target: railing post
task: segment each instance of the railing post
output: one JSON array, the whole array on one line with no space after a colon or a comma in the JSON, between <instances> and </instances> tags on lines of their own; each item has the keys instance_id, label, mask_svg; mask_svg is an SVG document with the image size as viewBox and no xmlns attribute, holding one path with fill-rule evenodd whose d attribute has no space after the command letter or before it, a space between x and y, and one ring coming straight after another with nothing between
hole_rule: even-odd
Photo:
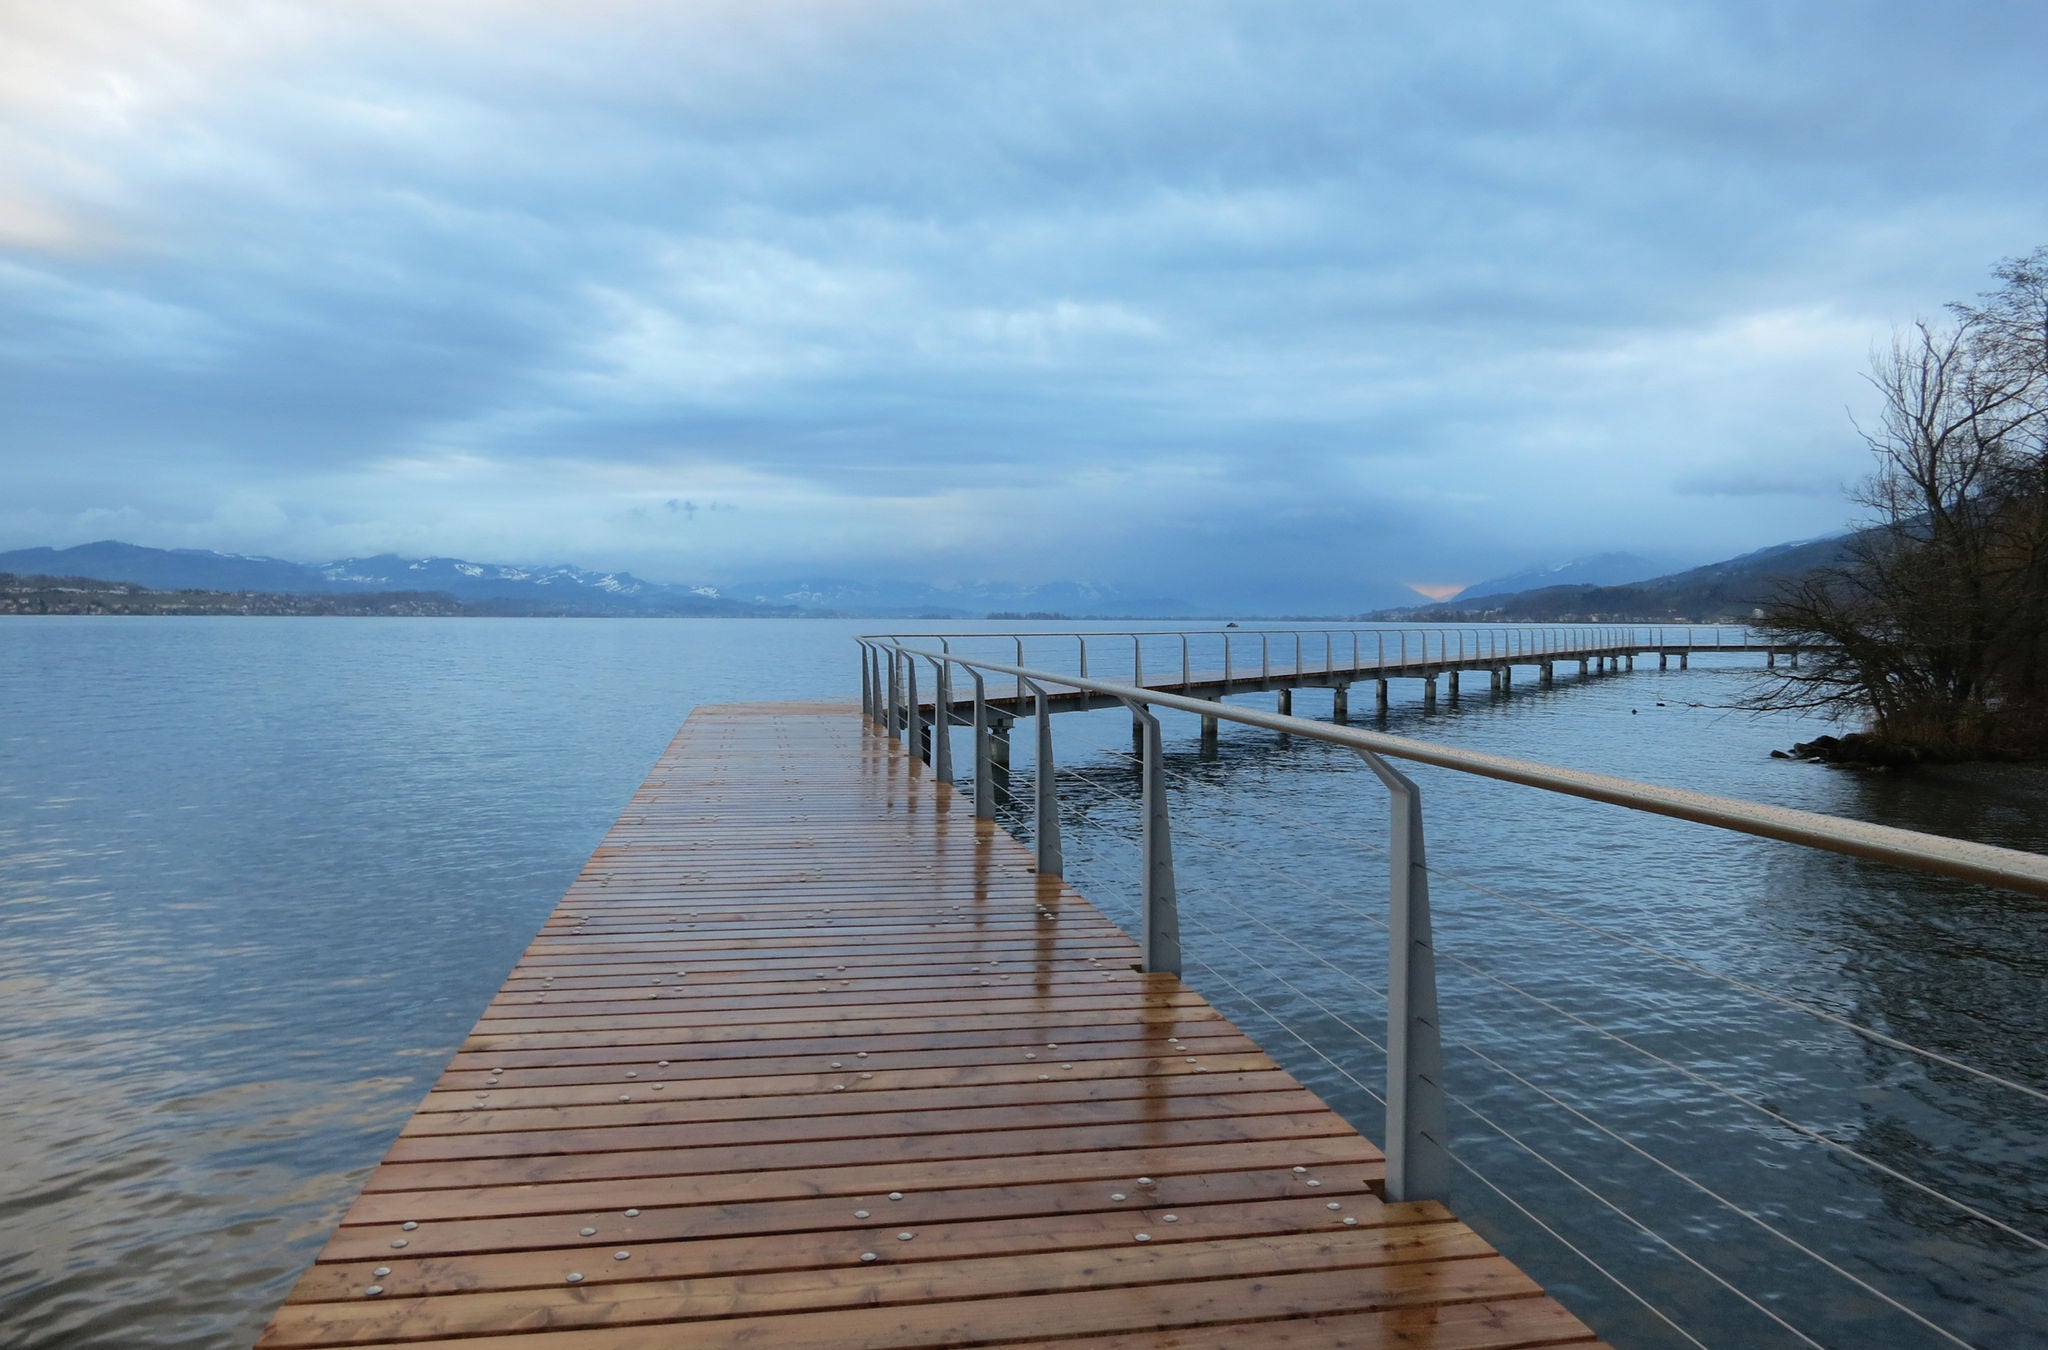
<instances>
[{"instance_id":1,"label":"railing post","mask_svg":"<svg viewBox=\"0 0 2048 1350\"><path fill-rule=\"evenodd\" d=\"M914 758L924 759L922 715L918 703L915 657L906 660L906 726L908 747Z\"/></svg>"},{"instance_id":2,"label":"railing post","mask_svg":"<svg viewBox=\"0 0 2048 1350\"><path fill-rule=\"evenodd\" d=\"M933 659L934 673L934 707L931 725L932 749L930 760L939 781L953 783L950 740L951 712L949 660Z\"/></svg>"},{"instance_id":3,"label":"railing post","mask_svg":"<svg viewBox=\"0 0 2048 1350\"><path fill-rule=\"evenodd\" d=\"M974 782L974 814L978 820L993 820L995 813L992 761L992 747L984 676L969 665L967 671L974 684L973 726Z\"/></svg>"},{"instance_id":4,"label":"railing post","mask_svg":"<svg viewBox=\"0 0 2048 1350\"><path fill-rule=\"evenodd\" d=\"M1421 803L1418 787L1375 753L1360 748L1359 754L1390 791L1390 882L1385 1195L1389 1201L1448 1200L1450 1187L1449 1140Z\"/></svg>"},{"instance_id":5,"label":"railing post","mask_svg":"<svg viewBox=\"0 0 2048 1350\"><path fill-rule=\"evenodd\" d=\"M1036 696L1036 749L1034 835L1037 871L1042 876L1063 876L1063 857L1058 816L1058 803L1054 771L1053 743L1049 702L1045 689L1034 681L1024 679Z\"/></svg>"},{"instance_id":6,"label":"railing post","mask_svg":"<svg viewBox=\"0 0 2048 1350\"><path fill-rule=\"evenodd\" d=\"M1142 659L1141 640L1138 634L1132 633L1134 674L1132 684L1140 686L1144 685Z\"/></svg>"},{"instance_id":7,"label":"railing post","mask_svg":"<svg viewBox=\"0 0 2048 1350\"><path fill-rule=\"evenodd\" d=\"M883 683L879 650L872 644L866 644L863 658L869 665L871 678L870 682L874 697L872 720L878 725L884 722Z\"/></svg>"},{"instance_id":8,"label":"railing post","mask_svg":"<svg viewBox=\"0 0 2048 1350\"><path fill-rule=\"evenodd\" d=\"M861 668L861 708L864 721L872 723L874 719L873 694L868 661L868 652L865 642L857 643L857 653Z\"/></svg>"},{"instance_id":9,"label":"railing post","mask_svg":"<svg viewBox=\"0 0 2048 1350\"><path fill-rule=\"evenodd\" d=\"M890 654L887 695L888 703L887 732L892 739L899 738L902 722L902 665L905 658L901 651L892 647Z\"/></svg>"},{"instance_id":10,"label":"railing post","mask_svg":"<svg viewBox=\"0 0 2048 1350\"><path fill-rule=\"evenodd\" d=\"M1020 675L1017 679L1015 700L1021 716L1021 708L1023 703L1025 691L1025 681ZM1014 665L1018 667L1024 667L1023 646L1022 635L1014 638L1016 654Z\"/></svg>"},{"instance_id":11,"label":"railing post","mask_svg":"<svg viewBox=\"0 0 2048 1350\"><path fill-rule=\"evenodd\" d=\"M1144 972L1181 973L1181 948L1166 793L1162 729L1156 716L1138 700L1123 698L1135 718L1143 724L1144 734L1142 789L1143 819L1141 874L1143 921Z\"/></svg>"},{"instance_id":12,"label":"railing post","mask_svg":"<svg viewBox=\"0 0 2048 1350\"><path fill-rule=\"evenodd\" d=\"M1183 632L1179 635L1182 648L1182 693L1187 692L1191 682L1189 643L1187 634Z\"/></svg>"},{"instance_id":13,"label":"railing post","mask_svg":"<svg viewBox=\"0 0 2048 1350\"><path fill-rule=\"evenodd\" d=\"M1261 688L1270 687L1271 678L1270 667L1270 635L1264 631L1260 632L1261 641Z\"/></svg>"}]
</instances>

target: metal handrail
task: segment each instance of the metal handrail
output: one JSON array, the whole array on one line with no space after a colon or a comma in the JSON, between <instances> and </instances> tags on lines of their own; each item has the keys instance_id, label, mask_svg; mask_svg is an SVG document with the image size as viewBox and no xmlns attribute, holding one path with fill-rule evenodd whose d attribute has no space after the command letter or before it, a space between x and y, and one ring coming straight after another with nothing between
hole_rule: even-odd
<instances>
[{"instance_id":1,"label":"metal handrail","mask_svg":"<svg viewBox=\"0 0 2048 1350\"><path fill-rule=\"evenodd\" d=\"M1403 633L1423 634L1478 633L1513 635L1546 634L1546 642L1554 644L1558 635L1568 633L1655 634L1650 641L1639 641L1638 651L1661 645L1674 650L1709 650L1765 645L1751 640L1750 630L1739 624L1684 625L1619 624L1581 625L1509 624L1483 624L1410 626L1342 626L1325 628L1245 627L1219 629L1049 630L1023 632L873 633L857 635L856 640L892 641L914 638L938 640L943 646L952 640L1004 638L1069 638L1220 637L1227 638L1261 634L1271 636L1315 636ZM1540 648L1516 647L1511 653L1537 654ZM1698 641L1697 634L1711 632L1713 641ZM1665 636L1674 630L1686 636L1676 639Z\"/></svg>"},{"instance_id":2,"label":"metal handrail","mask_svg":"<svg viewBox=\"0 0 2048 1350\"><path fill-rule=\"evenodd\" d=\"M863 710L894 734L907 722L914 754L919 750L920 716L914 673L919 660L932 662L936 679L929 761L940 780L951 781L950 732L954 717L947 672L957 664L974 680L975 812L982 819L991 816L992 741L983 672L1012 676L1035 695L1038 752L1034 805L1038 871L1056 877L1063 868L1048 686L1077 689L1115 699L1128 707L1141 728L1141 894L1144 970L1180 972L1181 953L1161 725L1154 709L1167 708L1341 746L1357 753L1390 790L1390 849L1386 1122L1383 1137L1386 1197L1396 1200L1447 1199L1451 1164L1421 799L1418 786L1387 763L1386 756L1980 883L2048 898L2048 858L2025 852L1345 727L1127 684L914 648L895 640L855 639L862 650ZM883 681L869 659L888 652L887 704L876 705Z\"/></svg>"},{"instance_id":3,"label":"metal handrail","mask_svg":"<svg viewBox=\"0 0 2048 1350\"><path fill-rule=\"evenodd\" d=\"M1438 626L1301 628L1271 627L1209 629L1073 630L995 633L863 634L855 640L899 644L909 640L938 641L942 655L952 655L952 640L1007 639L1013 644L1017 667L1025 667L1025 638L1075 640L1079 674L1089 675L1091 638L1131 643L1132 683L1144 685L1143 638L1177 638L1181 647L1181 689L1192 686L1190 638L1221 639L1224 687L1237 684L1235 639L1257 636L1260 644L1259 688L1270 688L1275 677L1271 650L1274 637L1294 640L1293 678L1316 672L1326 678L1380 671L1387 667L1387 638L1394 636L1399 667L1524 663L1648 652L1671 654L1736 650L1797 651L1791 644L1759 642L1747 628L1737 625L1685 625L1675 631L1663 625L1579 625L1478 624ZM1305 641L1321 637L1324 648L1322 671L1310 672L1306 666ZM1339 637L1349 639L1353 653L1350 667L1340 672L1334 660ZM1362 663L1362 639L1369 634L1375 639L1376 663L1369 667ZM1409 635L1416 638L1416 656L1409 658ZM1025 700L1021 683L1014 693L1018 704Z\"/></svg>"},{"instance_id":4,"label":"metal handrail","mask_svg":"<svg viewBox=\"0 0 2048 1350\"><path fill-rule=\"evenodd\" d=\"M1177 695L1165 691L943 654L956 663L1125 700L1132 697L1149 704L1532 787L1750 834L2048 897L2048 857L2012 849L1574 769ZM899 646L905 653L928 657L934 654Z\"/></svg>"}]
</instances>

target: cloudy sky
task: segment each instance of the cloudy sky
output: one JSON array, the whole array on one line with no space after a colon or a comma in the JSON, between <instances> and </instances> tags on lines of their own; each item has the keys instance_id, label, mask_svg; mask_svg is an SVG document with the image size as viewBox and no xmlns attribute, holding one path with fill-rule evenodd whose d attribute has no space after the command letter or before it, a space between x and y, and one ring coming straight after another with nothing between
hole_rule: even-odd
<instances>
[{"instance_id":1,"label":"cloudy sky","mask_svg":"<svg viewBox=\"0 0 2048 1350\"><path fill-rule=\"evenodd\" d=\"M0 548L110 538L314 559L387 550L628 569L665 582L843 575L1120 582L1146 593L1335 607L1615 548L1691 563L1841 527L1864 458L1849 420L1871 344L1894 324L1985 288L1995 262L2048 242L2048 9L2010 3L1485 3L776 0L0 0Z\"/></svg>"}]
</instances>

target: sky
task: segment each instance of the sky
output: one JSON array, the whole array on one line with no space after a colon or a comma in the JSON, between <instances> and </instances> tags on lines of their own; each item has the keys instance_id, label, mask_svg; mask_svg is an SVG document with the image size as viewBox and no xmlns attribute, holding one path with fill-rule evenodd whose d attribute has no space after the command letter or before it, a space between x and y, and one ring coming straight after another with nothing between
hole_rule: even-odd
<instances>
[{"instance_id":1,"label":"sky","mask_svg":"<svg viewBox=\"0 0 2048 1350\"><path fill-rule=\"evenodd\" d=\"M665 583L887 576L928 582L1076 580L1281 610L1342 610L1616 549L1687 565L1842 528L1868 459L1851 416L1870 407L1861 372L1893 326L1989 287L1994 264L2048 242L2048 6L1961 2L1490 3L777 0L0 0L0 548L112 539L316 560L381 552L626 569Z\"/></svg>"}]
</instances>

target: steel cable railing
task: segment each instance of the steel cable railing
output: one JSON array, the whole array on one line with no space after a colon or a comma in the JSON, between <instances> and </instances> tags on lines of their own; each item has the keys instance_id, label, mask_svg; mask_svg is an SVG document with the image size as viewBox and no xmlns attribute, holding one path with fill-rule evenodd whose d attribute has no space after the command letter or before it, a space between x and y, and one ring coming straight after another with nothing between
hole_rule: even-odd
<instances>
[{"instance_id":1,"label":"steel cable railing","mask_svg":"<svg viewBox=\"0 0 2048 1350\"><path fill-rule=\"evenodd\" d=\"M1718 1204L1946 1341L1970 1350L1970 1345L1908 1305L1673 1164L1638 1145L1461 1037L1446 1044L1464 1051ZM1452 1092L1449 1101L1597 1203L1806 1345L1820 1347L1822 1343L1693 1255L1471 1102ZM1198 918L1195 924L1220 946L1239 956L1274 984L1289 991L1364 1044L1384 1054L1386 1047L1324 1001ZM1700 1342L1662 1310L1557 1232L1495 1182L1453 1153L1453 1163L1479 1180L1694 1345ZM1244 1000L1382 1106L1386 1100L1279 1015L1254 998L1207 960L1197 962ZM1758 1105L1575 1015L1565 1014L1581 1025L1648 1055L1660 1064L1746 1105ZM1182 894L1208 896L1255 925L1286 938L1253 912L1210 887L1182 885ZM1920 1185L1929 1194L2030 1242L2034 1239L1944 1194ZM1379 989L1289 939L1346 981L1377 998L1383 996ZM1139 802L1070 767L1062 772L1134 807ZM1757 1107L1800 1133L1832 1142L1761 1106ZM1459 958L1449 958L1489 979L1497 978ZM1518 986L1495 980L1522 994Z\"/></svg>"},{"instance_id":2,"label":"steel cable railing","mask_svg":"<svg viewBox=\"0 0 2048 1350\"><path fill-rule=\"evenodd\" d=\"M869 635L859 640L900 644L938 642L941 651L954 656L953 642L1008 643L1017 668L1027 666L1025 643L1052 647L1057 665L1072 657L1077 674L1102 676L1108 659L1120 668L1127 655L1133 684L1186 688L1198 673L1234 685L1301 676L1363 676L1427 666L1472 666L1492 662L1531 663L1652 652L1683 655L1721 651L1764 651L1797 659L1797 647L1760 639L1744 628L1722 625L1699 626L1510 624L1311 628L1266 627L1207 629L1093 630L1043 630L1026 633L940 633ZM1197 641L1219 653L1221 668L1198 672L1194 665ZM1149 682L1145 656L1147 639L1167 646L1164 657L1154 650ZM1256 666L1239 650L1257 644Z\"/></svg>"},{"instance_id":3,"label":"steel cable railing","mask_svg":"<svg viewBox=\"0 0 2048 1350\"><path fill-rule=\"evenodd\" d=\"M1575 1014L1438 947L1442 957L1613 1042L1820 1145L1903 1184L1970 1219L1994 1228L2022 1243L2048 1253L2048 1242L1754 1099ZM2031 1088L1860 1025L1585 922L1483 885L1433 865L1430 873L1599 936L1887 1045L1914 1053L1931 1062L1964 1070L1987 1082L2034 1096L2042 1095ZM1247 908L1206 887L1190 888L1183 883L1182 890L1196 889L1210 894L1245 919L1380 1000L1385 992L1358 977ZM1247 855L1237 846L1183 827L1181 834L1206 841L1303 891L1383 928L1385 920L1367 910ZM1446 1042L1472 1054L1576 1116L1578 1109L1499 1063L1470 1041L1456 1039ZM1694 1185L1701 1184L1597 1122L1582 1116L1588 1124ZM1071 767L1065 773L1136 806L1137 800ZM1377 1051L1385 1048L1339 1019ZM1118 752L1108 751L1113 758L1126 758ZM1271 819L1262 812L1246 813Z\"/></svg>"},{"instance_id":4,"label":"steel cable railing","mask_svg":"<svg viewBox=\"0 0 2048 1350\"><path fill-rule=\"evenodd\" d=\"M1453 1096L1452 1101L1645 1235L1808 1344L1818 1344L1729 1281L1551 1159L1510 1132L1468 1102ZM1553 1239L1692 1345L1707 1348L1664 1310L1562 1234L1468 1160L1454 1153L1452 1163L1485 1185ZM1376 1103L1385 1107L1387 1100L1284 1018L1266 1006L1208 959L1195 958L1197 965ZM1386 1046L1212 927L1197 920L1198 926L1222 946L1238 955L1276 984L1294 993L1365 1044L1384 1054Z\"/></svg>"},{"instance_id":5,"label":"steel cable railing","mask_svg":"<svg viewBox=\"0 0 2048 1350\"><path fill-rule=\"evenodd\" d=\"M1505 892L1434 863L1428 869L1431 875L1578 929L1763 1000L1845 1029L1859 1037L2048 1103L2048 1092L1864 1025L1850 1019L1660 949L1627 936ZM1243 857L1246 862L1384 928L1386 922L1375 914L1284 871L1244 854L1242 848L1181 826L1181 832ZM1233 809L1242 814L1308 830L1338 843L1384 856L1386 850L1365 839L1350 838L1239 805ZM1116 750L1103 752L1118 760L1134 758ZM2027 1241L2048 1251L2048 1242L2026 1236Z\"/></svg>"}]
</instances>

